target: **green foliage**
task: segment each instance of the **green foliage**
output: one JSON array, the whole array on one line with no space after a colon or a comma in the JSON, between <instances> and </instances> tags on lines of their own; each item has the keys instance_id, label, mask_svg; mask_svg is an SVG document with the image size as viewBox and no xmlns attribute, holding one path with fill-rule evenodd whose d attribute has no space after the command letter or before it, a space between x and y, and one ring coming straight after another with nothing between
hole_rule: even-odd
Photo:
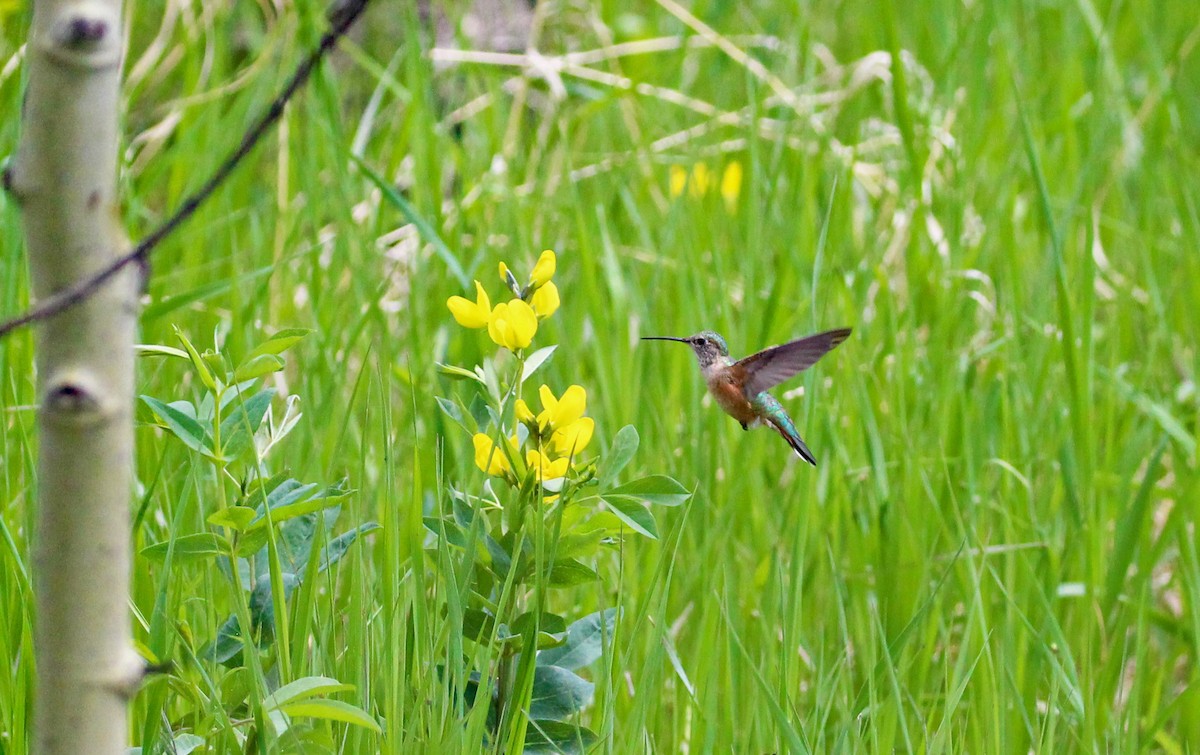
<instances>
[{"instance_id":1,"label":"green foliage","mask_svg":"<svg viewBox=\"0 0 1200 755\"><path fill-rule=\"evenodd\" d=\"M215 531L180 534L143 548L139 554L174 570L213 560L226 579L235 607L203 648L186 648L187 655L227 667L227 678L257 677L256 691L265 697L255 704L250 696L243 703L265 725L259 736L287 737L296 719L315 719L355 725L380 733L382 729L372 716L359 707L323 695L353 691L355 687L321 676L302 677L275 688L286 675L279 668L280 611L286 610L296 590L343 558L357 538L380 527L371 521L331 538L343 504L352 494L345 479L331 485L306 484L284 474L269 474L265 455L294 425L294 421L277 428L268 420L277 389L259 386L260 380L285 368L283 354L308 334L305 329L280 330L253 348L245 359L230 370L221 351L200 352L176 329L183 351L162 347L145 348L143 353L186 359L204 392L198 402L181 399L168 402L149 396L140 397L161 426L212 467L216 509L204 519ZM226 504L227 483L238 478L237 498ZM207 742L204 737L182 740L175 736L176 746L190 747ZM172 674L172 684L187 685L187 676ZM243 702L236 701L226 714L236 716ZM251 738L238 732L238 742Z\"/></svg>"},{"instance_id":2,"label":"green foliage","mask_svg":"<svg viewBox=\"0 0 1200 755\"><path fill-rule=\"evenodd\" d=\"M595 685L575 672L596 662L611 644L618 612L613 608L595 612L567 626L566 617L543 609L550 602L549 591L588 586L603 579L593 564L602 552L620 548L628 532L657 539L657 529L648 505L676 506L691 496L684 486L666 475L653 475L617 485L616 475L634 458L639 436L631 425L618 432L609 453L592 460L587 455L595 422L584 415L588 392L576 384L560 394L543 384L538 392L542 411L536 415L523 398L525 383L555 354L558 344L531 351L502 349L473 370L441 364L440 373L472 382L471 409L464 409L463 399L436 397L441 412L472 437L477 468L490 477L472 491L448 485L443 515L423 518L431 561L459 594L442 612L448 621L457 621L461 639L477 646L482 664L466 664L455 676L468 678L464 702L474 707L486 699L486 742L517 744L526 752L575 751L597 740L596 733L571 721L592 702ZM543 274L524 287L503 262L501 279L517 300L538 303L537 290L551 284L555 255L547 250L538 261ZM488 334L500 345L492 324L508 304L498 304L489 317ZM450 309L471 307L464 299Z\"/></svg>"},{"instance_id":3,"label":"green foliage","mask_svg":"<svg viewBox=\"0 0 1200 755\"><path fill-rule=\"evenodd\" d=\"M411 3L375 8L243 166L151 260L137 393L203 409L206 389L171 325L230 356L208 371L231 385L274 362L253 359L267 322L310 329L243 398L274 387L271 409L224 477L140 400L130 609L138 650L173 671L150 677L131 702L132 743L157 754L202 734L207 752L508 753L553 737L559 750L584 750L580 725L597 734L592 752L1200 752L1200 551L1196 543L1200 266L1200 61L1194 0L1124 3L1065 0L859 4L751 1L684 5L732 49L655 3L540 3L533 57L448 61L446 50L484 49L450 6L451 40L436 41ZM174 15L130 3L119 212L130 238L141 238L230 152L325 23L303 4L221 3ZM562 517L589 514L587 525L522 557L525 606L491 605L483 585L518 546L483 527L521 495L498 478L483 485L469 438L510 422L486 398L516 362L492 366L490 339L448 323L445 300L480 279L495 293L497 258L526 273L544 247L555 248L564 303L531 345L558 344L525 387L586 385L597 432L583 459L596 473ZM6 753L32 751L30 696L36 681L32 573L37 461L34 331L0 344L0 688L0 728ZM210 525L213 513L261 503L243 499L244 474L265 455L269 470L322 490L346 476L356 490L321 534L266 648L239 638L241 666L198 657L222 626L255 585L226 566L249 512ZM737 355L843 324L855 334L819 365L775 391L819 461L808 468L769 430L744 431L708 401L688 349L642 349L636 338L716 329ZM511 658L523 701L534 698L522 614L574 619L620 609L603 654L573 671L594 685L591 703L564 723L533 721L504 741L490 701L501 657ZM318 697L356 704L384 730L304 716L279 735L261 702L284 683L325 676L355 688ZM0 34L0 157L14 153L22 98L29 4L9 5ZM30 303L18 205L0 191L0 311L14 315ZM670 474L695 496L681 507L638 504L649 540L616 515L602 494L654 473ZM600 578L530 596L550 553L586 565ZM372 520L382 524L322 573L312 555ZM743 170L739 193L728 205L718 185L734 162ZM562 634L556 623L531 638L541 658ZM220 457L209 421L192 441ZM673 171L693 186L672 195Z\"/></svg>"}]
</instances>

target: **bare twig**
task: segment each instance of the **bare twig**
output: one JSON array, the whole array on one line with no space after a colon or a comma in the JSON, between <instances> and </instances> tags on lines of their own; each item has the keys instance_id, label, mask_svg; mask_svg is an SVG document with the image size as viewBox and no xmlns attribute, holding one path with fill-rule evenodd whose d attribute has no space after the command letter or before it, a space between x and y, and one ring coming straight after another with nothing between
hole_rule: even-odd
<instances>
[{"instance_id":1,"label":"bare twig","mask_svg":"<svg viewBox=\"0 0 1200 755\"><path fill-rule=\"evenodd\" d=\"M191 217L203 202L211 196L254 148L265 134L281 117L288 102L307 81L313 70L364 11L369 0L337 0L330 15L331 27L323 36L319 43L297 67L287 84L258 121L244 135L238 148L226 158L207 181L187 198L170 217L141 240L126 254L117 258L93 275L58 291L34 305L23 314L0 323L0 338L4 338L18 329L53 316L88 298L116 274L131 264L143 265L157 245Z\"/></svg>"}]
</instances>

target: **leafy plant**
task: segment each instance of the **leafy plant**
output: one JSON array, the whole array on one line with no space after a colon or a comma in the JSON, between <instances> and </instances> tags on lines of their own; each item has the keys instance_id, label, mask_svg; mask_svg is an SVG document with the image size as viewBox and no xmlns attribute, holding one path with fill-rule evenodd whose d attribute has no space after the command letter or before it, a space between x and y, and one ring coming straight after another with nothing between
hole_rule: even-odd
<instances>
[{"instance_id":1,"label":"leafy plant","mask_svg":"<svg viewBox=\"0 0 1200 755\"><path fill-rule=\"evenodd\" d=\"M198 400L140 397L159 427L175 437L212 469L213 512L206 517L210 530L174 536L142 548L140 556L164 563L169 571L213 561L229 586L234 609L209 641L185 651L197 660L219 663L228 673L207 681L243 692L227 696L228 715L247 713L245 732L234 727L239 747L254 734L269 728L276 737L291 730L296 719L322 719L350 723L380 732L379 724L364 709L326 696L354 688L322 675L288 679L287 607L295 591L338 562L361 536L380 527L369 521L332 537L344 501L353 493L344 479L332 484L305 483L286 474L271 474L266 456L299 422L298 402L289 400L282 418L276 422L272 409L277 390L261 384L266 377L285 368L284 353L308 334L303 330L281 330L258 345L237 366L228 367L225 355L215 350L201 354L179 330L175 331L183 349L150 345L141 351L187 360L203 392ZM176 747L193 748L206 742L199 729L191 733L171 732ZM187 674L180 670L173 683L186 684ZM261 691L257 699L248 694L252 688Z\"/></svg>"},{"instance_id":2,"label":"leafy plant","mask_svg":"<svg viewBox=\"0 0 1200 755\"><path fill-rule=\"evenodd\" d=\"M453 296L447 304L459 325L485 330L498 349L493 357L470 369L442 363L438 369L448 377L474 385L470 396L438 397L440 411L471 436L475 463L486 479L447 487L442 514L424 519L443 578L454 581L463 600L446 602L446 615L460 627L462 640L484 649L485 666L467 672L463 701L474 709L486 695L488 730L508 752L583 752L598 736L574 719L592 700L593 684L578 673L596 661L611 644L619 616L616 608L603 609L568 623L567 618L548 610L551 591L575 588L602 579L594 564L604 551L614 551L629 533L656 539L658 531L648 505L679 505L691 494L670 476L654 475L620 484L617 477L636 452L640 437L632 425L620 429L606 453L589 456L596 423L586 415L587 391L573 384L560 394L543 383L537 391L540 409L536 414L524 398L526 383L556 354L556 344L529 352L540 322L560 308L560 295L552 279L556 269L556 254L544 251L524 286L503 262L499 273L514 298L493 306L485 287L475 280L475 301Z\"/></svg>"}]
</instances>

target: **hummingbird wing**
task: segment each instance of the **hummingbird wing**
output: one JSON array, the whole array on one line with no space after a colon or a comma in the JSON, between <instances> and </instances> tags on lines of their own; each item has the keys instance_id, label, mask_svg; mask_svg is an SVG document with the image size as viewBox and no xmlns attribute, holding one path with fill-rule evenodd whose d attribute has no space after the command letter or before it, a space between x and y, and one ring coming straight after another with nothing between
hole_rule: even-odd
<instances>
[{"instance_id":1,"label":"hummingbird wing","mask_svg":"<svg viewBox=\"0 0 1200 755\"><path fill-rule=\"evenodd\" d=\"M741 375L746 397L750 399L784 381L817 362L820 358L846 339L851 333L851 328L842 328L821 333L769 348L749 356L735 363L732 368Z\"/></svg>"}]
</instances>

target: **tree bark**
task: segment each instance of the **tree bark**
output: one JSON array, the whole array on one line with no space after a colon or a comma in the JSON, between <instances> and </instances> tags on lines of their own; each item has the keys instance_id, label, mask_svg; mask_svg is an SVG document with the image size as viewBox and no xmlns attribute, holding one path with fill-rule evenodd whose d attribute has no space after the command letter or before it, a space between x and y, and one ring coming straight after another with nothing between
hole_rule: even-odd
<instances>
[{"instance_id":1,"label":"tree bark","mask_svg":"<svg viewBox=\"0 0 1200 755\"><path fill-rule=\"evenodd\" d=\"M37 524L34 543L34 581L37 600L35 639L37 679L34 713L36 752L51 755L62 753L123 753L127 745L127 702L141 677L142 663L132 649L127 601L130 556L129 513L133 459L134 336L136 332L138 273L132 265L81 303L39 324L37 331L39 458ZM123 40L120 0L37 0L27 52L28 80L20 145L6 182L21 207L35 298L45 297L95 272L124 251L126 240L120 226L116 191L120 81Z\"/></svg>"}]
</instances>

